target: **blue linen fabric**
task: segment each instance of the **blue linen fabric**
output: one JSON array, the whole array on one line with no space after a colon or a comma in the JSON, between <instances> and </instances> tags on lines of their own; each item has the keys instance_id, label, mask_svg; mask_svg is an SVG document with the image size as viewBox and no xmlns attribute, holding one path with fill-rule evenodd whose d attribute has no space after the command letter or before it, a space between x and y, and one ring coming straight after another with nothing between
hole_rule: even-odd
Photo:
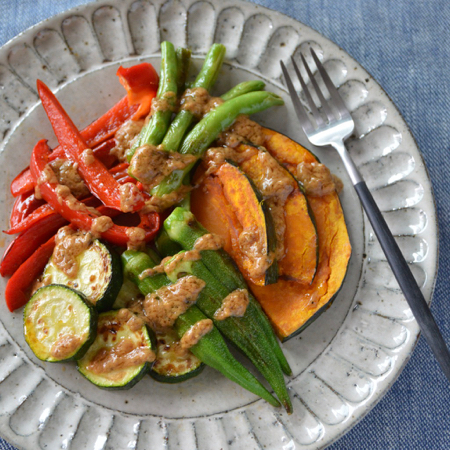
<instances>
[{"instance_id":1,"label":"blue linen fabric","mask_svg":"<svg viewBox=\"0 0 450 450\"><path fill-rule=\"evenodd\" d=\"M450 254L450 230L447 226L450 213L450 192L447 186L450 169L450 110L448 106L450 98L450 2L446 0L377 0L362 2L351 0L253 0L258 4L280 11L314 28L343 48L366 68L388 93L405 118L423 154L434 187L440 231L440 267L432 306L432 310L447 342L450 343L450 264L446 256ZM393 386L369 414L350 431L328 448L331 450L450 449L450 387L422 337L409 362ZM85 3L85 0L0 0L0 45L39 21L70 8ZM15 448L0 439L0 450L10 450Z\"/></svg>"}]
</instances>

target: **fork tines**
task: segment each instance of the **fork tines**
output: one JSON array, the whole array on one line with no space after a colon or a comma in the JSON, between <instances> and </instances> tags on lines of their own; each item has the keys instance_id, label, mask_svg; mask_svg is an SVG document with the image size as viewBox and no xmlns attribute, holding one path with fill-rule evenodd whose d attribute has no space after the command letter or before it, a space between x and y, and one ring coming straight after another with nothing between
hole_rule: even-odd
<instances>
[{"instance_id":1,"label":"fork tines","mask_svg":"<svg viewBox=\"0 0 450 450\"><path fill-rule=\"evenodd\" d=\"M346 119L350 117L349 113L337 90L314 50L310 48L311 54L317 68L330 95L332 104L336 110L337 116L329 105L310 68L303 55L301 54L302 63L321 105L321 109L329 123L339 119ZM296 111L302 123L302 125L306 133L313 131L313 128L298 97L289 74L283 62L279 61ZM307 103L310 111L318 127L324 126L325 122L314 101L307 85L294 59L291 57L292 64L299 80ZM308 123L312 126L309 128Z\"/></svg>"}]
</instances>

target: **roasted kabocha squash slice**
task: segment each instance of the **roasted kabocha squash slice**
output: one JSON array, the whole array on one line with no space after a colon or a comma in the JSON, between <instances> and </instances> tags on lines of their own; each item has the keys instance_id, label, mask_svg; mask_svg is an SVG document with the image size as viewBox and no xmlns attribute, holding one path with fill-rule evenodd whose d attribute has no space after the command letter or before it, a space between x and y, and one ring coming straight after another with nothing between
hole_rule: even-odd
<instances>
[{"instance_id":1,"label":"roasted kabocha squash slice","mask_svg":"<svg viewBox=\"0 0 450 450\"><path fill-rule=\"evenodd\" d=\"M274 285L263 287L252 285L252 290L272 323L278 336L284 341L298 334L317 318L321 313L329 307L343 284L351 254L351 247L344 216L337 192L335 191L319 196L306 194L315 219L319 242L319 262L315 277L311 285L303 285L287 280L280 280ZM314 155L300 145L283 135L268 129L264 129L265 139L265 148L276 158L296 177L298 164L314 164L318 162Z\"/></svg>"},{"instance_id":2,"label":"roasted kabocha squash slice","mask_svg":"<svg viewBox=\"0 0 450 450\"><path fill-rule=\"evenodd\" d=\"M270 320L279 338L284 341L298 334L317 318L332 302L343 283L351 253L351 248L343 213L337 192L333 191L322 196L306 195L315 225L318 242L318 263L312 283L300 283L291 279L280 278L277 283L266 286L257 285L247 278L251 288ZM192 193L192 211L205 228L225 238L225 249L241 267L233 251L233 243L236 238L236 217L226 198L221 191L221 185L209 176L204 181L201 187ZM293 176L297 176L297 166L302 163L313 164L318 162L312 153L288 138L271 130L264 129L265 139L265 147ZM295 221L295 215L299 210L295 207L296 197L295 190L285 205L286 225L288 227L290 220ZM297 231L291 234L287 231L285 235L286 255L299 243ZM301 267L303 263L302 259L293 255L299 250L294 250L287 263Z\"/></svg>"},{"instance_id":3,"label":"roasted kabocha squash slice","mask_svg":"<svg viewBox=\"0 0 450 450\"><path fill-rule=\"evenodd\" d=\"M314 219L306 198L297 181L270 153L259 147L255 153L238 165L255 184L262 194L274 221L277 243L276 254L275 256L278 262L279 274L280 278L289 279L300 283L311 284L317 268L318 242ZM245 150L248 145L241 145L241 151Z\"/></svg>"},{"instance_id":4,"label":"roasted kabocha squash slice","mask_svg":"<svg viewBox=\"0 0 450 450\"><path fill-rule=\"evenodd\" d=\"M234 249L239 254L238 258L241 271L254 283L260 285L271 284L277 281L278 275L277 263L275 258L276 242L276 234L272 216L261 194L251 180L236 166L228 161L221 165L216 174L222 185L223 194L236 216L238 224L236 224L240 231L236 239Z\"/></svg>"}]
</instances>

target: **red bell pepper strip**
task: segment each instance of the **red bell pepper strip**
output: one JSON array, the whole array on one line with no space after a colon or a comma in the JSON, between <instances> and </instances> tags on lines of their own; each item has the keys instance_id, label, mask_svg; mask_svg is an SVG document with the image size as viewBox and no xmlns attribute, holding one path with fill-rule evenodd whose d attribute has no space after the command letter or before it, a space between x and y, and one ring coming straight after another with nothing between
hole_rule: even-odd
<instances>
[{"instance_id":1,"label":"red bell pepper strip","mask_svg":"<svg viewBox=\"0 0 450 450\"><path fill-rule=\"evenodd\" d=\"M43 271L53 252L55 245L55 235L48 240L48 241L43 244L28 258L20 266L8 281L5 290L5 298L8 309L12 312L26 304L29 298L29 294L33 283Z\"/></svg>"},{"instance_id":2,"label":"red bell pepper strip","mask_svg":"<svg viewBox=\"0 0 450 450\"><path fill-rule=\"evenodd\" d=\"M47 202L39 207L25 218L21 221L13 226L8 230L4 231L5 234L11 235L15 234L20 233L30 228L35 224L45 217L56 213L54 210Z\"/></svg>"},{"instance_id":3,"label":"red bell pepper strip","mask_svg":"<svg viewBox=\"0 0 450 450\"><path fill-rule=\"evenodd\" d=\"M0 275L5 276L12 275L24 261L32 255L36 249L56 233L58 229L68 223L61 215L53 214L44 217L30 228L21 233L10 245L5 252L0 267Z\"/></svg>"},{"instance_id":4,"label":"red bell pepper strip","mask_svg":"<svg viewBox=\"0 0 450 450\"><path fill-rule=\"evenodd\" d=\"M91 148L95 147L108 139L112 138L118 129L128 120L132 119L135 115L139 106L130 104L127 96L124 97L104 114L82 130L83 137Z\"/></svg>"},{"instance_id":5,"label":"red bell pepper strip","mask_svg":"<svg viewBox=\"0 0 450 450\"><path fill-rule=\"evenodd\" d=\"M108 168L112 167L117 161L117 157L111 154L111 149L115 147L116 143L115 138L111 138L96 146L93 150L95 157L97 158Z\"/></svg>"},{"instance_id":6,"label":"red bell pepper strip","mask_svg":"<svg viewBox=\"0 0 450 450\"><path fill-rule=\"evenodd\" d=\"M127 97L124 97L106 113L90 125L81 131L82 137L86 140L86 144L93 149L95 155L107 165L112 164L115 159L109 155L109 151L115 144L114 139L110 139L120 127L124 123L132 117L138 109L137 105L129 106ZM28 192L34 189L34 182L28 167L18 174L11 183L11 192L14 197ZM65 158L64 149L59 145L52 153L50 160L52 161L59 158Z\"/></svg>"},{"instance_id":7,"label":"red bell pepper strip","mask_svg":"<svg viewBox=\"0 0 450 450\"><path fill-rule=\"evenodd\" d=\"M151 65L144 63L127 69L119 68L118 73L120 81L127 88L127 96L124 97L109 110L104 114L81 131L81 134L90 148L94 148L94 152L103 162L103 157L97 154L95 147L96 147L108 139L112 138L121 125L130 119L136 120L146 116L150 110L151 101L156 95L158 84L158 75ZM34 184L29 169L24 169L13 181L11 185L11 192L13 197L28 192L34 188ZM64 157L64 151L61 147L57 147L52 154L51 160ZM142 100L143 106L138 103Z\"/></svg>"},{"instance_id":8,"label":"red bell pepper strip","mask_svg":"<svg viewBox=\"0 0 450 450\"><path fill-rule=\"evenodd\" d=\"M52 183L44 180L38 185L42 196L59 214L78 228L89 232L92 228L93 222L98 216L87 210L84 204L75 200L71 203L66 199L57 195L57 183ZM33 151L30 164L30 168L32 175L36 182L45 168L50 154L50 150L45 139L38 142ZM114 224L110 229L102 233L102 238L114 244L126 246L130 239L127 232L130 228L119 226ZM138 226L145 230L145 243L154 238L160 226L160 216L156 213L150 213L146 215L142 214L141 217L142 223Z\"/></svg>"},{"instance_id":9,"label":"red bell pepper strip","mask_svg":"<svg viewBox=\"0 0 450 450\"><path fill-rule=\"evenodd\" d=\"M128 68L119 67L117 74L120 82L127 91L129 104L132 105L139 104L139 109L133 117L134 120L144 117L150 112L152 99L155 97L158 88L159 80L158 74L151 64L145 62Z\"/></svg>"},{"instance_id":10,"label":"red bell pepper strip","mask_svg":"<svg viewBox=\"0 0 450 450\"><path fill-rule=\"evenodd\" d=\"M15 197L19 195L25 194L31 191L34 187L34 181L28 168L26 168L15 177L10 186L11 194Z\"/></svg>"},{"instance_id":11,"label":"red bell pepper strip","mask_svg":"<svg viewBox=\"0 0 450 450\"><path fill-rule=\"evenodd\" d=\"M105 205L115 209L121 210L121 201L119 188L119 184L100 161L92 155L89 159L88 164L83 156L83 152L90 150L85 141L71 120L49 88L42 82L38 79L37 84L38 92L43 105L59 143L63 147L67 157L78 164L78 172L86 183L90 191L102 201ZM144 202L143 198L137 204L135 210L143 208Z\"/></svg>"},{"instance_id":12,"label":"red bell pepper strip","mask_svg":"<svg viewBox=\"0 0 450 450\"><path fill-rule=\"evenodd\" d=\"M125 162L121 163L120 163L113 167L109 169L110 173L114 175L120 172L120 173L125 172L127 171L129 167L129 163Z\"/></svg>"},{"instance_id":13,"label":"red bell pepper strip","mask_svg":"<svg viewBox=\"0 0 450 450\"><path fill-rule=\"evenodd\" d=\"M45 201L37 199L31 191L30 193L20 195L16 199L11 212L10 221L10 226L13 227L19 224L27 217L42 205Z\"/></svg>"}]
</instances>

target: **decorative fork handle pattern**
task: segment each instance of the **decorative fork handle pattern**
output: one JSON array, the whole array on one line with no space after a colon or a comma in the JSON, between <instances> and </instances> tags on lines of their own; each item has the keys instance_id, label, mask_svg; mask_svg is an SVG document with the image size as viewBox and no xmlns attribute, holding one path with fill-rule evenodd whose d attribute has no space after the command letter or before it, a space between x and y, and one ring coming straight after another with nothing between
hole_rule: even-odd
<instances>
[{"instance_id":1,"label":"decorative fork handle pattern","mask_svg":"<svg viewBox=\"0 0 450 450\"><path fill-rule=\"evenodd\" d=\"M332 144L340 154L349 175L383 251L398 283L427 342L434 354L448 380L450 380L450 353L436 323L434 318L410 269L380 210L377 205L365 182L361 176L343 143Z\"/></svg>"}]
</instances>

